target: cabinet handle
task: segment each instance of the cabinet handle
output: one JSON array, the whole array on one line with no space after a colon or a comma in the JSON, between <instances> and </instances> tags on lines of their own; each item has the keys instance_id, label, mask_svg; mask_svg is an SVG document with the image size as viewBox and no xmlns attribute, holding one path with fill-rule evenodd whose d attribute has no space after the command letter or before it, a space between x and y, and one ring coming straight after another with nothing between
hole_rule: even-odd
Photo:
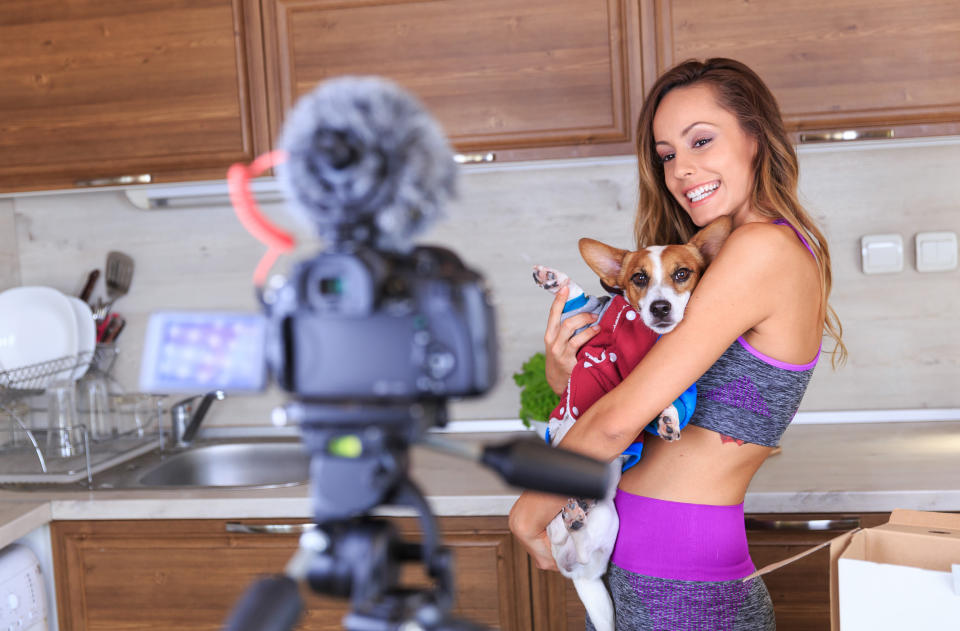
<instances>
[{"instance_id":1,"label":"cabinet handle","mask_svg":"<svg viewBox=\"0 0 960 631\"><path fill-rule=\"evenodd\" d=\"M146 184L152 182L152 174L141 174L139 175L126 175L75 181L75 185L79 187L94 187L118 185L139 184Z\"/></svg>"},{"instance_id":2,"label":"cabinet handle","mask_svg":"<svg viewBox=\"0 0 960 631\"><path fill-rule=\"evenodd\" d=\"M843 141L871 139L887 139L894 138L895 134L893 129L886 129L882 130L850 130L826 132L808 133L801 133L799 137L801 144L808 143Z\"/></svg>"},{"instance_id":3,"label":"cabinet handle","mask_svg":"<svg viewBox=\"0 0 960 631\"><path fill-rule=\"evenodd\" d=\"M232 533L249 534L266 534L289 535L297 535L316 529L316 524L311 523L293 524L246 524L238 522L227 522L225 525L226 532Z\"/></svg>"},{"instance_id":4,"label":"cabinet handle","mask_svg":"<svg viewBox=\"0 0 960 631\"><path fill-rule=\"evenodd\" d=\"M747 530L771 531L778 530L807 531L842 531L860 528L860 518L805 520L762 520L751 518L745 518L745 526Z\"/></svg>"},{"instance_id":5,"label":"cabinet handle","mask_svg":"<svg viewBox=\"0 0 960 631\"><path fill-rule=\"evenodd\" d=\"M496 154L492 152L483 152L481 153L455 154L454 158L455 162L462 164L485 163L495 162L496 158Z\"/></svg>"}]
</instances>

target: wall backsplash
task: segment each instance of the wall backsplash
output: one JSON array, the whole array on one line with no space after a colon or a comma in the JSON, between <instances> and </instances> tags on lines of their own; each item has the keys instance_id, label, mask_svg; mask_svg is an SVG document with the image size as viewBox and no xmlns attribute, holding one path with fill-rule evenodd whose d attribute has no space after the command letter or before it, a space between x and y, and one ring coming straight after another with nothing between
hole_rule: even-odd
<instances>
[{"instance_id":1,"label":"wall backsplash","mask_svg":"<svg viewBox=\"0 0 960 631\"><path fill-rule=\"evenodd\" d=\"M801 151L801 197L827 234L835 267L832 303L842 320L850 361L835 373L826 360L818 367L802 407L804 411L874 409L960 408L960 271L922 274L915 270L913 239L917 232L939 230L960 231L960 209L956 188L960 165L960 139L806 148ZM229 209L143 211L135 209L120 192L32 196L0 200L0 289L15 285L47 285L76 294L89 270L103 265L107 251L117 248L134 256L137 266L130 294L116 303L116 310L128 318L115 375L130 389L136 387L146 316L156 309L256 309L249 280L263 248L242 229ZM531 353L540 350L549 296L531 283L530 266L537 262L568 270L590 291L600 290L594 276L578 256L577 239L588 236L630 248L636 186L633 161L627 158L560 165L554 163L518 165L514 168L469 171L462 177L460 199L449 209L448 219L432 229L422 240L445 244L486 275L496 295L501 354L501 375L497 389L482 399L455 403L451 409L454 419L516 419L519 394L510 376ZM899 232L905 241L905 268L901 274L868 276L860 272L859 239L863 234ZM275 390L264 396L231 397L211 410L210 424L252 425L269 423L269 412L283 397Z\"/></svg>"}]
</instances>

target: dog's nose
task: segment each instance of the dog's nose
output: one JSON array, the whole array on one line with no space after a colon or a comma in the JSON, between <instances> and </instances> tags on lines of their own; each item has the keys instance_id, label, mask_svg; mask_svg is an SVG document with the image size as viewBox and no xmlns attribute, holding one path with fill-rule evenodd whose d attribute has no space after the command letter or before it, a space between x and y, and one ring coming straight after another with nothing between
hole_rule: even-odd
<instances>
[{"instance_id":1,"label":"dog's nose","mask_svg":"<svg viewBox=\"0 0 960 631\"><path fill-rule=\"evenodd\" d=\"M671 308L670 302L665 300L656 300L650 306L650 311L652 315L658 318L663 318L670 314Z\"/></svg>"}]
</instances>

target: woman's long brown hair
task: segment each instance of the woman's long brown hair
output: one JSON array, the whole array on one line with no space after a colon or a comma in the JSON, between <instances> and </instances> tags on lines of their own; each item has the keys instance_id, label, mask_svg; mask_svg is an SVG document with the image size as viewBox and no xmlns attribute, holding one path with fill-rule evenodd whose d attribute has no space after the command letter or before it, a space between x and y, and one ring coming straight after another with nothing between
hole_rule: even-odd
<instances>
[{"instance_id":1,"label":"woman's long brown hair","mask_svg":"<svg viewBox=\"0 0 960 631\"><path fill-rule=\"evenodd\" d=\"M834 367L846 362L847 350L842 341L842 325L828 301L832 286L831 259L825 237L799 201L797 194L799 172L796 152L786 133L779 108L773 95L757 74L740 62L724 58L714 58L704 61L688 60L672 68L659 77L647 96L640 113L637 142L639 177L639 201L634 230L638 247L655 244L685 243L699 229L666 187L663 166L655 150L653 119L659 105L666 94L675 88L706 83L713 88L719 104L737 117L743 131L756 139L757 149L753 167L755 175L752 196L752 205L760 215L774 219L782 219L806 237L815 254L820 273L821 295L821 315L825 331L835 342L832 357Z\"/></svg>"}]
</instances>

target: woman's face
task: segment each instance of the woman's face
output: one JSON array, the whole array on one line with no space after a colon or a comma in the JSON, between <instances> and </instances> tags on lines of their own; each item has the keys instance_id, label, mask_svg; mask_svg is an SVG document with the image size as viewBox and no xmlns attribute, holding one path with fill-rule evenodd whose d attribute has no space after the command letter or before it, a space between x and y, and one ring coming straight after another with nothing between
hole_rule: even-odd
<instances>
[{"instance_id":1,"label":"woman's face","mask_svg":"<svg viewBox=\"0 0 960 631\"><path fill-rule=\"evenodd\" d=\"M687 212L695 224L701 227L720 216L730 215L737 227L754 217L751 201L754 180L753 161L757 145L754 139L744 132L734 115L718 104L712 87L706 84L696 84L673 89L666 94L654 115L653 132L657 154L662 162L667 189Z\"/></svg>"}]
</instances>

